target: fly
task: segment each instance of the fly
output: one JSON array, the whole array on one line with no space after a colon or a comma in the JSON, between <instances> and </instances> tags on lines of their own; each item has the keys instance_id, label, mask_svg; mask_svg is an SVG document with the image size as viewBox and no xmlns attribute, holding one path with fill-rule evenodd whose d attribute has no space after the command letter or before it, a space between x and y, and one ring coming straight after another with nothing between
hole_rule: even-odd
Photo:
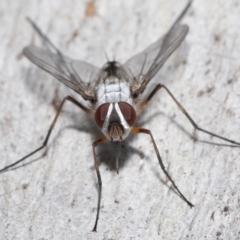
<instances>
[{"instance_id":1,"label":"fly","mask_svg":"<svg viewBox=\"0 0 240 240\"><path fill-rule=\"evenodd\" d=\"M23 53L29 60L52 75L64 84L79 94L86 102L90 103L91 108L86 107L71 96L66 96L62 101L55 117L52 122L42 146L15 162L1 169L0 173L5 171L13 167L47 146L48 141L57 120L65 102L69 101L76 105L89 115L94 118L97 125L102 130L103 136L93 143L92 146L94 161L99 186L98 191L97 211L95 223L93 229L96 233L99 216L102 188L102 184L98 161L96 155L95 148L102 143L107 140L117 143L125 140L131 132L133 134L143 133L149 135L152 141L155 152L162 170L168 178L180 196L190 207L194 206L190 201L189 202L178 188L165 168L161 157L151 131L134 125L136 118L143 110L155 94L161 89L165 90L194 127L194 129L236 145L240 145L240 143L221 136L203 129L198 126L166 86L160 83L155 87L146 99L141 100L141 96L149 82L157 73L169 57L185 38L188 32L188 26L179 23L190 7L192 1L190 0L174 23L166 34L143 51L129 59L126 63L122 64L115 61L108 62L100 69L88 63L78 60L74 60L64 56L41 31L34 22L29 19L28 20L43 42L46 48L46 50L32 45L24 48ZM118 173L118 158L116 158L116 168Z\"/></svg>"}]
</instances>

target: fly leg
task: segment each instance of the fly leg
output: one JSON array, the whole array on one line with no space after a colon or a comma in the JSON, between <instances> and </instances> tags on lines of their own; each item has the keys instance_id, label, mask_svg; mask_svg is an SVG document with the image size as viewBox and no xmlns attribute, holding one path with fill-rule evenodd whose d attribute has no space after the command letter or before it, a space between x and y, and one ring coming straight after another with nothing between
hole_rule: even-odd
<instances>
[{"instance_id":1,"label":"fly leg","mask_svg":"<svg viewBox=\"0 0 240 240\"><path fill-rule=\"evenodd\" d=\"M97 160L95 149L96 145L97 146L106 140L108 139L104 136L102 136L102 137L93 143L92 146L94 158L95 167L97 175L98 181L98 196L97 209L97 213L95 222L94 227L92 231L95 232L97 232L97 226L99 217L100 207L101 198L102 188L102 182L100 173L99 168L99 164Z\"/></svg>"},{"instance_id":2,"label":"fly leg","mask_svg":"<svg viewBox=\"0 0 240 240\"><path fill-rule=\"evenodd\" d=\"M223 140L229 142L233 144L240 145L240 142L237 142L233 140L226 138L212 132L211 132L199 127L184 108L177 100L174 96L166 86L162 84L158 84L153 90L150 94L139 106L137 110L137 111L141 112L145 107L147 104L155 94L156 92L162 88L165 89L170 96L176 104L178 107L187 118L190 122L194 128L194 129L205 133L209 135Z\"/></svg>"},{"instance_id":3,"label":"fly leg","mask_svg":"<svg viewBox=\"0 0 240 240\"><path fill-rule=\"evenodd\" d=\"M4 167L5 168L0 169L0 173L4 172L11 168L11 167L15 166L23 161L29 157L33 155L42 149L47 146L48 141L54 127L60 113L63 107L63 106L66 101L67 100L73 103L79 107L85 112L90 115L94 114L93 113L92 110L89 109L84 106L76 100L70 96L66 96L62 101L55 117L50 127L43 143L42 146L41 146L27 155L15 162L11 164Z\"/></svg>"},{"instance_id":4,"label":"fly leg","mask_svg":"<svg viewBox=\"0 0 240 240\"><path fill-rule=\"evenodd\" d=\"M162 159L158 150L157 146L150 130L142 128L137 127L133 127L131 131L133 133L138 134L136 133L141 133L148 134L151 138L154 148L156 154L159 162L159 164L164 173L168 178L171 182L176 190L179 194L182 199L192 208L194 205L190 202L189 202L178 188L175 183L170 176L165 168L164 163L163 165Z\"/></svg>"}]
</instances>

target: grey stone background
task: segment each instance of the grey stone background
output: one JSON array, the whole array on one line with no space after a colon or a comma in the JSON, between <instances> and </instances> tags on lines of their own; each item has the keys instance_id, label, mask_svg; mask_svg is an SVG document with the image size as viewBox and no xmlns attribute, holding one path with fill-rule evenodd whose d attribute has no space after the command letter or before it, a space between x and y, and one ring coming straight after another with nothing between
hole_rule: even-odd
<instances>
[{"instance_id":1,"label":"grey stone background","mask_svg":"<svg viewBox=\"0 0 240 240\"><path fill-rule=\"evenodd\" d=\"M145 111L139 118L138 125L151 129L166 167L180 189L195 206L192 210L175 192L160 168L149 137L143 135L131 136L122 144L120 157L121 165L119 176L110 163L115 161L114 147L109 143L98 147L98 158L102 163L100 168L103 182L103 192L98 229L98 233L91 233L95 220L97 197L97 182L93 161L91 143L101 135L94 123L79 109L67 102L49 141L49 148L46 155L38 160L40 153L26 161L26 165L0 175L0 239L240 239L240 149L232 147L191 140L193 128L186 118L177 108L164 91L160 91L149 104ZM21 55L22 48L31 43L42 46L25 18L30 16L66 56L87 61L100 67L106 62L105 50L110 60L116 55L116 59L123 63L130 57L142 50L163 35L186 4L186 0L174 1L155 0L145 1L130 0L114 1L44 1L31 0L12 1L0 0L0 168L15 161L41 145L56 111L56 107L64 96L70 94L82 101L80 97L31 63ZM236 0L196 0L183 21L191 27L187 38L149 86L149 90L159 82L166 84L192 117L201 127L232 139L240 141L240 35L240 3ZM222 144L226 143L203 134L197 133L198 138L203 141Z\"/></svg>"}]
</instances>

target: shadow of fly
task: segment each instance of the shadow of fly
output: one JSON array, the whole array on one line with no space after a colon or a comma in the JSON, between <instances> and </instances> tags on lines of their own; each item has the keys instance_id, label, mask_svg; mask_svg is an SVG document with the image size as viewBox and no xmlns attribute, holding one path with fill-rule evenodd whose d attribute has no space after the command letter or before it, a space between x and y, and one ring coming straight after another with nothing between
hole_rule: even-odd
<instances>
[{"instance_id":1,"label":"shadow of fly","mask_svg":"<svg viewBox=\"0 0 240 240\"><path fill-rule=\"evenodd\" d=\"M99 167L99 163L96 156L95 148L106 140L108 140L117 144L125 140L129 134L135 134L142 133L150 136L160 167L182 199L191 207L194 206L182 193L166 170L151 131L134 125L136 119L156 93L161 89L165 90L181 111L191 123L194 129L236 145L240 145L239 143L203 129L199 127L166 86L160 83L154 88L146 99L142 100L141 97L151 79L156 75L165 62L174 51L182 42L185 38L188 32L188 26L179 23L191 5L192 1L188 2L184 9L166 34L139 54L132 57L125 63L121 64L115 61L109 61L100 69L86 62L65 57L41 31L35 23L30 19L28 20L43 42L45 47L44 49L32 45L24 48L23 53L29 60L52 75L68 87L72 89L79 94L86 102L90 103L91 108L86 107L71 96L66 96L62 101L55 117L41 146L19 160L1 169L0 172L4 172L13 167L47 146L48 141L57 120L65 102L69 101L76 105L89 115L94 118L97 125L101 130L104 136L92 143L92 147L95 167L98 181L98 192L97 211L95 223L92 231L96 232L99 217L102 188L102 182ZM116 156L116 166L117 174L119 169L118 156Z\"/></svg>"}]
</instances>

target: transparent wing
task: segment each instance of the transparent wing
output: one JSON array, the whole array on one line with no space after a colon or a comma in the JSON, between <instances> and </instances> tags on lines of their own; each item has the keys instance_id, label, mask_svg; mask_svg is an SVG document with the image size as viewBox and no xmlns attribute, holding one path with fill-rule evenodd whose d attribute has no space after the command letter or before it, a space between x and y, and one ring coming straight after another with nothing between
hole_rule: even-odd
<instances>
[{"instance_id":1,"label":"transparent wing","mask_svg":"<svg viewBox=\"0 0 240 240\"><path fill-rule=\"evenodd\" d=\"M122 67L124 72L125 71L131 84L132 95L136 96L143 92L146 86L152 78L153 78L176 48L181 44L188 32L188 26L184 25L180 25L179 23L184 16L191 5L192 1L193 0L189 0L187 4L183 10L173 24L169 31L162 37L143 51L129 59Z\"/></svg>"},{"instance_id":2,"label":"transparent wing","mask_svg":"<svg viewBox=\"0 0 240 240\"><path fill-rule=\"evenodd\" d=\"M132 92L138 94L143 92L146 86L149 82L156 74L176 48L179 46L185 37L188 31L188 27L185 25L178 25L173 27L169 32L157 41L151 45L142 52L134 56L127 61L123 66L124 69L128 74L131 78Z\"/></svg>"},{"instance_id":3,"label":"transparent wing","mask_svg":"<svg viewBox=\"0 0 240 240\"><path fill-rule=\"evenodd\" d=\"M29 18L28 20L36 31L42 40L46 49L44 49L34 46L29 46L24 48L23 53L29 60L38 66L52 75L67 86L72 89L78 93L86 100L95 100L95 91L97 80L101 77L102 71L98 68L92 65L82 61L76 60L71 59L62 55L62 54L40 30Z\"/></svg>"},{"instance_id":4,"label":"transparent wing","mask_svg":"<svg viewBox=\"0 0 240 240\"><path fill-rule=\"evenodd\" d=\"M52 75L67 86L75 91L80 94L83 98L87 100L95 97L95 84L100 74L100 69L92 65L82 61L73 60L62 55L52 53L43 49L33 46L29 46L24 48L23 53L29 60L38 66Z\"/></svg>"}]
</instances>

